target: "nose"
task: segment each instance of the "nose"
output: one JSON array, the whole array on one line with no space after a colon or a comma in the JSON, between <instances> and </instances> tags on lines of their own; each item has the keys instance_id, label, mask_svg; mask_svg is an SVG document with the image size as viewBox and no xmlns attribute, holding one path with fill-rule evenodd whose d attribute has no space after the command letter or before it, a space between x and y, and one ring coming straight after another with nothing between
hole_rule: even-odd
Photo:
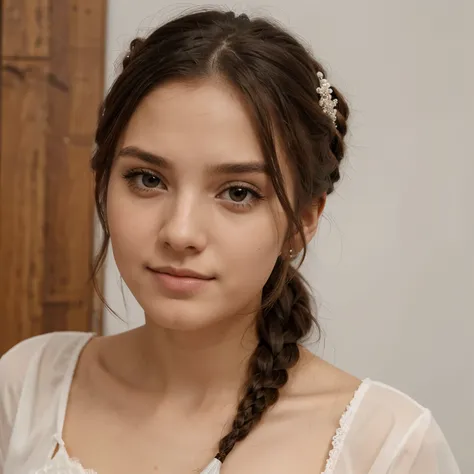
<instances>
[{"instance_id":1,"label":"nose","mask_svg":"<svg viewBox=\"0 0 474 474\"><path fill-rule=\"evenodd\" d=\"M162 216L162 221L159 235L161 244L181 254L186 253L198 253L203 251L207 243L207 235L208 223L205 215L206 213L198 198L191 194L183 195L169 196Z\"/></svg>"}]
</instances>

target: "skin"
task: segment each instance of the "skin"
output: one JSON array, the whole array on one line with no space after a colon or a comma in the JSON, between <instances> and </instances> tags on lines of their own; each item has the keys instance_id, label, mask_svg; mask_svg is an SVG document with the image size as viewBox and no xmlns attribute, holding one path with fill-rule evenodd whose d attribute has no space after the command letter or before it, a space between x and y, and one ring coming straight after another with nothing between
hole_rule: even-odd
<instances>
[{"instance_id":1,"label":"skin","mask_svg":"<svg viewBox=\"0 0 474 474\"><path fill-rule=\"evenodd\" d=\"M192 83L169 83L153 91L137 108L120 140L109 184L107 215L115 260L123 278L145 311L146 323L143 327L114 336L96 337L83 349L72 385L65 424L64 438L69 454L100 474L167 473L200 472L216 454L218 440L226 433L234 416L248 360L256 342L252 327L260 305L262 289L280 253L286 256L290 246L297 251L303 246L297 238L285 243L286 219L267 175L261 172L230 173L221 169L224 164L249 163L259 166L265 164L246 107L236 91L222 81L210 79ZM223 473L321 473L340 417L361 381L302 349L301 362L293 369L279 401L246 440L238 444L224 464ZM168 290L151 270L166 266L191 269L212 278L197 291L183 293ZM306 241L314 236L324 203L324 199L302 213ZM289 197L293 192L293 176L282 152L279 157ZM242 187L257 191L263 199L256 199ZM156 158L144 161L143 152Z\"/></svg>"}]
</instances>

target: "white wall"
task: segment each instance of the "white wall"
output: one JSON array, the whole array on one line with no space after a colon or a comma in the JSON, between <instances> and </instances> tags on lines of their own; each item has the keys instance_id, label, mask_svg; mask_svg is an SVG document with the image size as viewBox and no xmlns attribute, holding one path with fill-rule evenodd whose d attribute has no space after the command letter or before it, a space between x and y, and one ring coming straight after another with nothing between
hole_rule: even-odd
<instances>
[{"instance_id":1,"label":"white wall","mask_svg":"<svg viewBox=\"0 0 474 474\"><path fill-rule=\"evenodd\" d=\"M256 1L238 4L237 9L275 16L310 42L318 58L329 66L330 77L347 96L353 111L350 146L343 180L336 194L332 196L317 239L303 269L315 289L320 308L319 315L326 332L325 342L316 350L331 362L361 377L368 376L396 386L431 408L442 427L464 472L474 472L474 346L472 342L474 331L474 155L472 147L474 96L474 36L471 22L474 17L474 2L467 0L403 0L393 1L369 0L330 2L319 0L272 1L273 5ZM192 5L153 0L109 0L107 59L108 85L114 76L114 62L133 36ZM133 326L142 323L142 311L127 291L128 313L124 309L115 265L110 261L107 270L106 295L112 306ZM127 326L108 314L104 325L107 333L124 330Z\"/></svg>"}]
</instances>

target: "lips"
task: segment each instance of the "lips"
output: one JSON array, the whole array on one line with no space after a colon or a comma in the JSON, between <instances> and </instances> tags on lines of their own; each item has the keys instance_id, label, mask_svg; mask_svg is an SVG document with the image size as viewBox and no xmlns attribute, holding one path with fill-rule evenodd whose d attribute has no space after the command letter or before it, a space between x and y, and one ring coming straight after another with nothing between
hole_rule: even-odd
<instances>
[{"instance_id":1,"label":"lips","mask_svg":"<svg viewBox=\"0 0 474 474\"><path fill-rule=\"evenodd\" d=\"M180 269L169 267L162 267L160 268L148 268L154 280L163 293L173 298L189 298L208 287L211 281L216 278L188 269Z\"/></svg>"},{"instance_id":2,"label":"lips","mask_svg":"<svg viewBox=\"0 0 474 474\"><path fill-rule=\"evenodd\" d=\"M191 278L203 280L212 280L213 277L200 273L190 269L182 269L171 267L162 267L160 268L151 268L151 270L157 273L165 274L176 277L185 278Z\"/></svg>"}]
</instances>

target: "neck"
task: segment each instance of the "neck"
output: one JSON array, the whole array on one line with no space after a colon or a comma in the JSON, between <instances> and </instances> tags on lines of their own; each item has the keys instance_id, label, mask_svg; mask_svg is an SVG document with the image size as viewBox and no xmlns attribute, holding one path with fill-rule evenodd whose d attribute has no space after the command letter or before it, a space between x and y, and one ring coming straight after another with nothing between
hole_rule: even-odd
<instances>
[{"instance_id":1,"label":"neck","mask_svg":"<svg viewBox=\"0 0 474 474\"><path fill-rule=\"evenodd\" d=\"M146 317L146 324L137 330L137 349L140 354L140 380L146 380L148 388L158 393L160 398L179 400L193 410L222 405L222 403L235 402L247 376L248 361L257 344L254 321L257 314L253 313L239 318L229 318L212 326L192 331L177 331L159 327Z\"/></svg>"}]
</instances>

